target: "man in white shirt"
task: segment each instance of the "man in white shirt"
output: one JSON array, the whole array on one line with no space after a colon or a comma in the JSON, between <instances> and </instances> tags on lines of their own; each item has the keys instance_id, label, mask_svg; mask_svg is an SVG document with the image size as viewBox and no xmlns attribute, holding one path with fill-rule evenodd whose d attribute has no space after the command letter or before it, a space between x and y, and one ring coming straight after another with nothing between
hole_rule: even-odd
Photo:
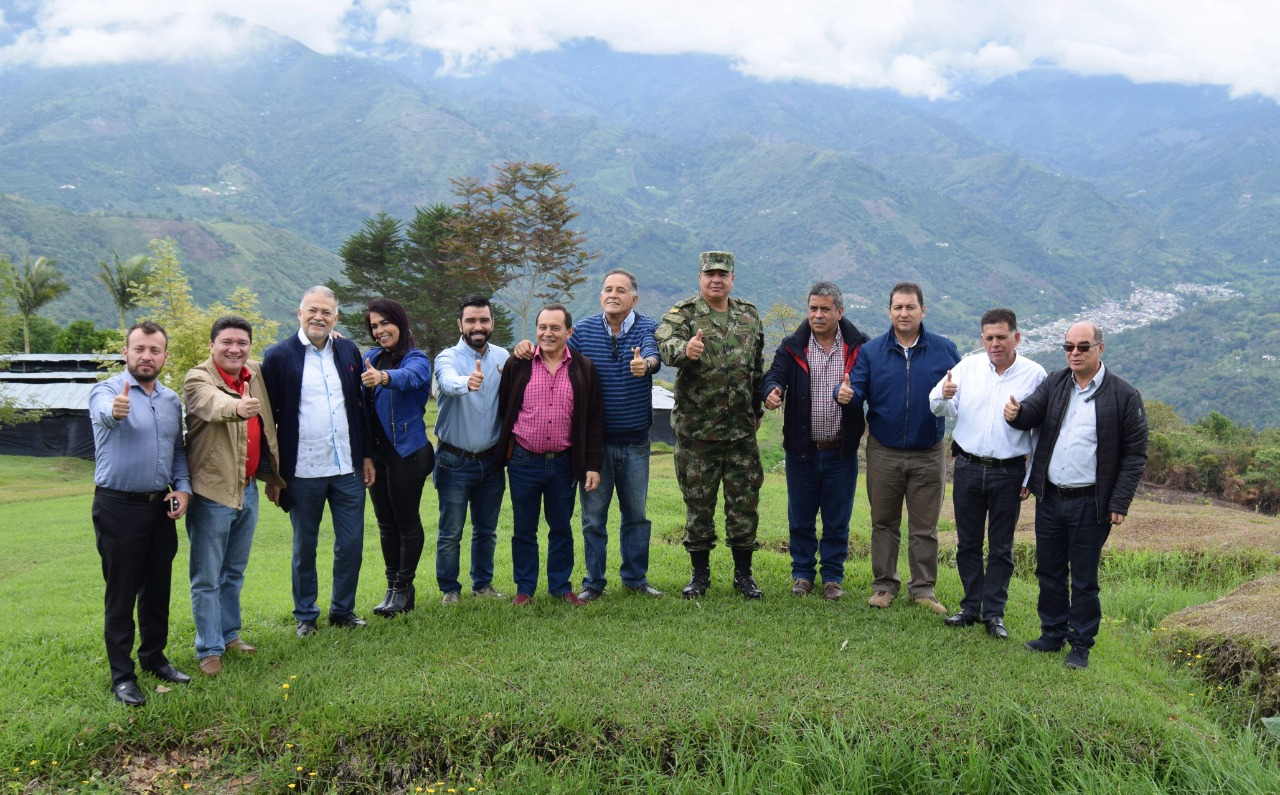
<instances>
[{"instance_id":1,"label":"man in white shirt","mask_svg":"<svg viewBox=\"0 0 1280 795\"><path fill-rule=\"evenodd\" d=\"M362 405L363 391L359 376L364 369L359 348L351 340L331 337L338 318L336 297L330 289L318 285L305 292L298 313L300 332L272 345L263 355L262 376L267 388L277 430L281 474L288 488L267 487L267 498L289 512L293 530L293 602L298 637L314 634L319 616L317 575L315 563L319 529L326 501L331 511L334 534L333 584L328 620L330 625L352 628L366 625L353 611L363 550L365 489L374 482L372 444Z\"/></svg>"},{"instance_id":2,"label":"man in white shirt","mask_svg":"<svg viewBox=\"0 0 1280 795\"><path fill-rule=\"evenodd\" d=\"M974 353L961 360L929 393L932 413L954 419L952 451L954 455L953 498L958 547L955 561L965 591L958 613L944 620L947 626L966 627L982 622L990 635L1000 640L1010 637L1003 621L1008 587L1014 569L1013 544L1022 501L1027 498L1028 455L1034 450L1036 431L1012 429L1004 420L1003 409L1010 395L1023 400L1047 377L1043 366L1016 353L1020 339L1014 311L998 307L982 315L980 338L985 355ZM985 572L983 563L984 523L988 546Z\"/></svg>"}]
</instances>

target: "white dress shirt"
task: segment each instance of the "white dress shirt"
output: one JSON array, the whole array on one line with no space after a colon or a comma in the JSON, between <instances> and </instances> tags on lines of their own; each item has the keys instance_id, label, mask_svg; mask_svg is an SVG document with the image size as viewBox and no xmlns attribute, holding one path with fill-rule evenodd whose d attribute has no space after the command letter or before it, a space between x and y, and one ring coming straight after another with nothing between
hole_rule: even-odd
<instances>
[{"instance_id":1,"label":"white dress shirt","mask_svg":"<svg viewBox=\"0 0 1280 795\"><path fill-rule=\"evenodd\" d=\"M317 349L300 329L298 334L305 350L301 393L298 412L299 426L298 450L294 476L305 478L329 477L353 472L349 428L341 379L334 360L334 346L330 340L322 349Z\"/></svg>"},{"instance_id":2,"label":"white dress shirt","mask_svg":"<svg viewBox=\"0 0 1280 795\"><path fill-rule=\"evenodd\" d=\"M1047 473L1049 483L1066 488L1084 487L1096 484L1097 454L1096 412L1093 400L1104 379L1106 367L1100 364L1099 370L1083 389L1071 378L1072 392L1056 443L1049 461Z\"/></svg>"},{"instance_id":3,"label":"white dress shirt","mask_svg":"<svg viewBox=\"0 0 1280 795\"><path fill-rule=\"evenodd\" d=\"M1042 366L1027 357L1017 356L1003 374L998 374L985 352L978 352L965 357L951 369L951 379L957 387L955 395L949 400L941 397L945 378L930 391L930 407L935 415L947 417L956 421L951 436L961 449L973 456L998 459L1008 459L1031 454L1039 432L1013 429L1004 419L1003 410L1011 395L1022 401L1046 378L1046 372Z\"/></svg>"}]
</instances>

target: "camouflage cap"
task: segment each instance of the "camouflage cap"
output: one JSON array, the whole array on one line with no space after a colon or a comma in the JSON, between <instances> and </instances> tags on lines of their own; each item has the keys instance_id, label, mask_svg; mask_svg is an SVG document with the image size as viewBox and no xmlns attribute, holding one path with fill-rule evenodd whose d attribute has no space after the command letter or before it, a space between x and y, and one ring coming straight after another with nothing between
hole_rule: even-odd
<instances>
[{"instance_id":1,"label":"camouflage cap","mask_svg":"<svg viewBox=\"0 0 1280 795\"><path fill-rule=\"evenodd\" d=\"M700 272L713 271L723 271L731 273L734 271L734 256L731 252L717 251L711 251L700 253Z\"/></svg>"}]
</instances>

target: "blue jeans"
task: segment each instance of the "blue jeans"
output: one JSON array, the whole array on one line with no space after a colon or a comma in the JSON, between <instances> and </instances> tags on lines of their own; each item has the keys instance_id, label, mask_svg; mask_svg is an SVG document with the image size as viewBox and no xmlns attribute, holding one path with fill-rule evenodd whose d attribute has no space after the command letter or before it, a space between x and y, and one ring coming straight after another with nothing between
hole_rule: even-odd
<instances>
[{"instance_id":1,"label":"blue jeans","mask_svg":"<svg viewBox=\"0 0 1280 795\"><path fill-rule=\"evenodd\" d=\"M241 591L258 518L259 496L256 482L251 482L244 488L242 509L235 509L199 495L191 496L186 517L186 525L190 548L189 566L192 610L196 630L195 649L198 658L225 654L227 643L239 637L241 626Z\"/></svg>"},{"instance_id":2,"label":"blue jeans","mask_svg":"<svg viewBox=\"0 0 1280 795\"><path fill-rule=\"evenodd\" d=\"M496 531L505 484L494 453L482 459L471 459L442 449L437 452L433 479L438 494L439 512L436 570L438 586L443 593L460 591L459 574L459 555L461 538L469 505L472 525L470 572L473 590L481 590L492 584Z\"/></svg>"},{"instance_id":3,"label":"blue jeans","mask_svg":"<svg viewBox=\"0 0 1280 795\"><path fill-rule=\"evenodd\" d=\"M625 587L638 588L647 584L647 574L651 525L645 514L649 473L650 446L647 441L639 444L617 445L605 444L599 487L589 492L580 487L581 514L587 574L582 583L583 587L603 592L607 585L606 572L607 519L615 488L617 492L621 516L619 535L621 554L620 576Z\"/></svg>"},{"instance_id":4,"label":"blue jeans","mask_svg":"<svg viewBox=\"0 0 1280 795\"><path fill-rule=\"evenodd\" d=\"M315 478L289 478L286 484L294 502L289 514L293 530L293 572L292 585L295 620L313 620L319 619L316 556L320 523L323 516L325 502L329 503L334 533L330 618L353 614L363 551L365 492L361 471L348 474Z\"/></svg>"},{"instance_id":5,"label":"blue jeans","mask_svg":"<svg viewBox=\"0 0 1280 795\"><path fill-rule=\"evenodd\" d=\"M848 554L849 527L858 473L857 453L846 455L836 450L810 450L806 457L787 455L785 461L788 499L789 541L793 579L816 580L815 558L820 548L822 583L841 583L844 575L844 564ZM823 529L820 547L816 527L816 518L821 511Z\"/></svg>"},{"instance_id":6,"label":"blue jeans","mask_svg":"<svg viewBox=\"0 0 1280 795\"><path fill-rule=\"evenodd\" d=\"M1098 521L1094 496L1065 499L1046 483L1044 499L1038 500L1035 523L1037 568L1036 573L1039 584L1038 610L1043 637L1053 640L1066 640L1075 648L1087 650L1093 646L1101 621L1100 589L1098 575L1101 552L1111 530L1109 515Z\"/></svg>"},{"instance_id":7,"label":"blue jeans","mask_svg":"<svg viewBox=\"0 0 1280 795\"><path fill-rule=\"evenodd\" d=\"M514 578L518 594L533 596L536 591L540 560L537 535L540 508L544 513L548 528L547 577L548 589L552 596L559 597L569 592L574 559L571 518L574 507L576 491L568 455L562 454L552 459L527 451L516 443L507 467L513 512L513 534L511 543Z\"/></svg>"},{"instance_id":8,"label":"blue jeans","mask_svg":"<svg viewBox=\"0 0 1280 795\"><path fill-rule=\"evenodd\" d=\"M1026 471L1023 463L999 467L988 467L957 457L954 464L953 499L957 537L956 565L964 590L961 612L987 619L1003 617L1008 595L1008 586L1014 570L1014 535L1021 508L1020 490ZM984 534L988 542L985 574L982 557Z\"/></svg>"}]
</instances>

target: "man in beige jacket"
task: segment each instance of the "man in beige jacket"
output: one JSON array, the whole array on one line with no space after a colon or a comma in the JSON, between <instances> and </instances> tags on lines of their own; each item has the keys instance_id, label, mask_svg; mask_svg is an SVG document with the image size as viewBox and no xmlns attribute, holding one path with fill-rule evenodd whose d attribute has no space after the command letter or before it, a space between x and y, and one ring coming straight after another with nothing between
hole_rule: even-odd
<instances>
[{"instance_id":1,"label":"man in beige jacket","mask_svg":"<svg viewBox=\"0 0 1280 795\"><path fill-rule=\"evenodd\" d=\"M256 650L241 638L240 595L258 515L258 490L254 478L282 488L284 484L278 473L277 443L274 423L261 420L273 415L259 364L249 360L253 327L243 318L228 315L215 320L210 333L210 357L187 373L184 385L187 429L186 444L194 495L187 512L187 531L190 544L191 603L196 630L195 647L201 672L213 676L222 672L222 657L228 649L248 654Z\"/></svg>"}]
</instances>

